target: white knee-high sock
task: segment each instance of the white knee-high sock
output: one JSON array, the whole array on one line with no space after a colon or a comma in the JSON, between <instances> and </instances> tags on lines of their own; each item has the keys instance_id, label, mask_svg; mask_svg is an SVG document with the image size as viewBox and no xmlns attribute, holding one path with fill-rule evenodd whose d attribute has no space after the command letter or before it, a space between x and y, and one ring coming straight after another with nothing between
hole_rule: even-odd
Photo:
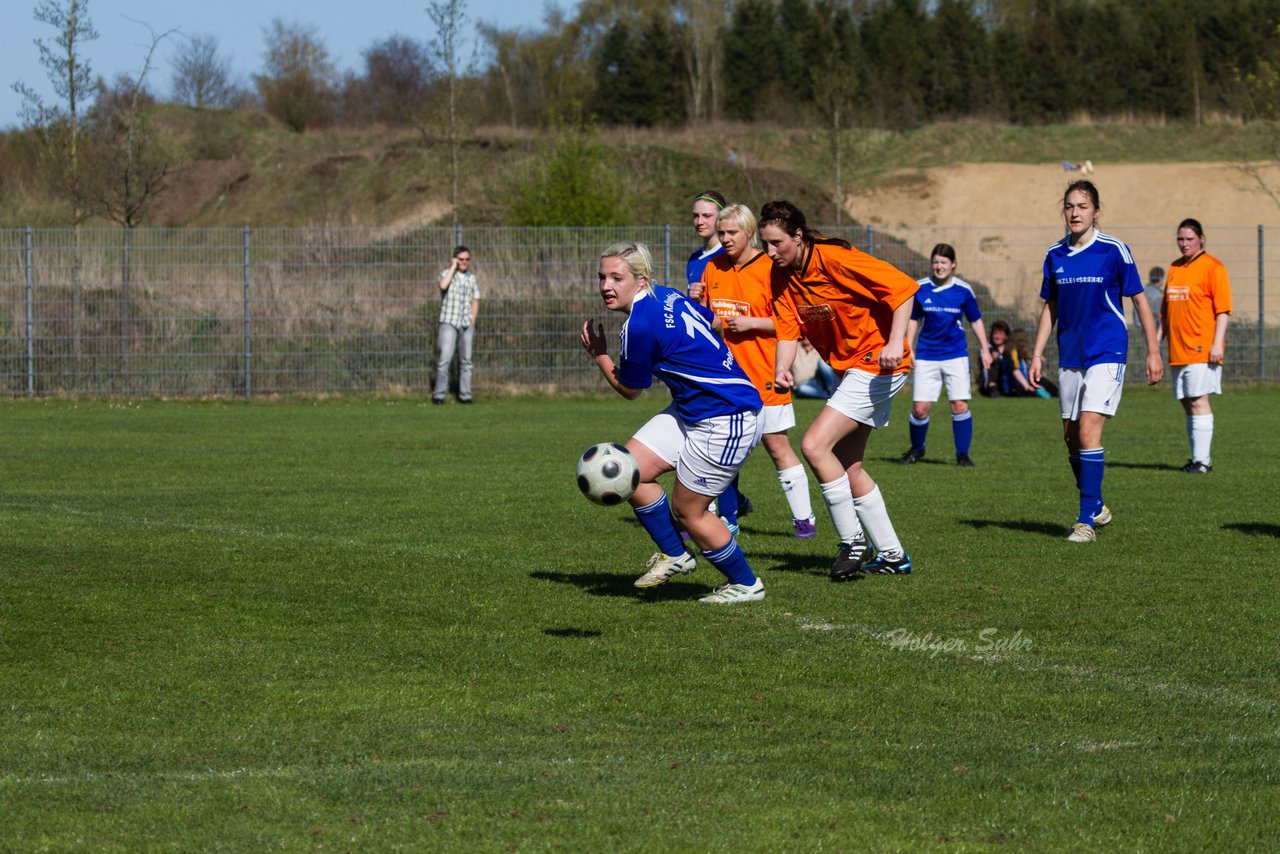
<instances>
[{"instance_id":1,"label":"white knee-high sock","mask_svg":"<svg viewBox=\"0 0 1280 854\"><path fill-rule=\"evenodd\" d=\"M863 529L854 505L854 500L847 475L842 475L840 479L827 483L819 484L835 529L842 543L850 542L863 536Z\"/></svg>"},{"instance_id":2,"label":"white knee-high sock","mask_svg":"<svg viewBox=\"0 0 1280 854\"><path fill-rule=\"evenodd\" d=\"M790 507L793 520L812 520L814 515L809 490L809 482L804 464L799 464L790 468L778 472L778 479Z\"/></svg>"},{"instance_id":3,"label":"white knee-high sock","mask_svg":"<svg viewBox=\"0 0 1280 854\"><path fill-rule=\"evenodd\" d=\"M1202 415L1187 415L1187 430L1190 443L1192 460L1211 466L1211 446L1214 428L1214 418L1213 413Z\"/></svg>"},{"instance_id":4,"label":"white knee-high sock","mask_svg":"<svg viewBox=\"0 0 1280 854\"><path fill-rule=\"evenodd\" d=\"M889 516L881 492L877 486L872 492L854 499L855 509L869 540L879 553L895 554L902 552L902 547Z\"/></svg>"}]
</instances>

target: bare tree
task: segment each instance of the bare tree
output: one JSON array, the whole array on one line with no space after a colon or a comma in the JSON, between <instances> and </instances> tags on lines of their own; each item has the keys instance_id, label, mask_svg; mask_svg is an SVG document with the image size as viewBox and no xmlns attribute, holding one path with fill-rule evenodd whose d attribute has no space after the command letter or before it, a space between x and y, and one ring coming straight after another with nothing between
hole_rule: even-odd
<instances>
[{"instance_id":1,"label":"bare tree","mask_svg":"<svg viewBox=\"0 0 1280 854\"><path fill-rule=\"evenodd\" d=\"M459 98L461 77L471 71L473 63L463 56L468 39L465 31L470 21L466 11L466 0L433 0L426 9L436 29L436 36L433 47L446 80L447 88L447 100L445 112L448 127L451 173L451 196L452 220L455 227L458 222L458 206L460 129Z\"/></svg>"},{"instance_id":2,"label":"bare tree","mask_svg":"<svg viewBox=\"0 0 1280 854\"><path fill-rule=\"evenodd\" d=\"M33 11L35 20L52 26L58 32L51 44L43 39L35 39L40 58L55 93L65 105L46 105L37 92L19 81L12 88L23 98L22 117L40 140L46 157L46 164L57 188L71 204L73 224L79 225L86 215L81 206L79 149L83 131L80 120L83 102L92 90L91 64L82 55L83 44L99 37L88 16L88 0L42 0Z\"/></svg>"},{"instance_id":3,"label":"bare tree","mask_svg":"<svg viewBox=\"0 0 1280 854\"><path fill-rule=\"evenodd\" d=\"M82 307L80 225L87 216L82 201L80 143L83 132L80 121L81 106L91 87L91 65L82 55L83 44L99 37L88 16L86 0L41 0L33 14L37 21L51 26L58 32L51 45L43 39L34 40L56 96L65 101L65 107L46 105L36 92L20 82L13 87L23 100L22 116L40 141L45 165L56 188L71 204L74 241L71 274L72 307L71 316L73 357L78 361L82 355Z\"/></svg>"},{"instance_id":4,"label":"bare tree","mask_svg":"<svg viewBox=\"0 0 1280 854\"><path fill-rule=\"evenodd\" d=\"M314 27L296 23L287 24L276 17L264 34L266 40L265 73L254 78L266 109L292 129L300 133L310 126L327 124L331 120L335 101L336 71L328 52Z\"/></svg>"},{"instance_id":5,"label":"bare tree","mask_svg":"<svg viewBox=\"0 0 1280 854\"><path fill-rule=\"evenodd\" d=\"M230 105L235 96L235 87L232 82L232 74L229 60L221 55L217 37L209 34L188 37L184 46L173 63L172 89L175 100L199 109L207 107L222 107Z\"/></svg>"},{"instance_id":6,"label":"bare tree","mask_svg":"<svg viewBox=\"0 0 1280 854\"><path fill-rule=\"evenodd\" d=\"M365 121L381 122L395 126L410 126L416 123L426 104L431 76L431 63L426 46L406 36L394 35L375 43L364 52L365 76L350 78L344 88L347 117Z\"/></svg>"},{"instance_id":7,"label":"bare tree","mask_svg":"<svg viewBox=\"0 0 1280 854\"><path fill-rule=\"evenodd\" d=\"M680 5L686 19L689 43L683 53L688 77L688 112L690 120L695 123L718 118L720 106L721 59L723 54L723 33L726 22L726 9L724 0L681 0Z\"/></svg>"},{"instance_id":8,"label":"bare tree","mask_svg":"<svg viewBox=\"0 0 1280 854\"><path fill-rule=\"evenodd\" d=\"M146 89L146 78L152 69L155 52L159 44L176 30L158 34L146 23L135 22L147 28L151 40L137 76L122 75L113 91L103 86L103 94L99 98L93 176L86 184L86 194L92 206L105 216L128 229L136 227L164 187L165 179L172 167L172 161L162 147L143 110L154 100Z\"/></svg>"}]
</instances>

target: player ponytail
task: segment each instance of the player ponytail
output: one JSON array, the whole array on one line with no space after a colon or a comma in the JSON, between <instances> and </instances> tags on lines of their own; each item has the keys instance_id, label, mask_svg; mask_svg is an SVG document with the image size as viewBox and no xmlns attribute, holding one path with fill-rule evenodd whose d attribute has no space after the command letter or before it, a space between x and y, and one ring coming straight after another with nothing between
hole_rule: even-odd
<instances>
[{"instance_id":1,"label":"player ponytail","mask_svg":"<svg viewBox=\"0 0 1280 854\"><path fill-rule=\"evenodd\" d=\"M608 246L599 257L601 261L607 258L620 258L625 262L630 272L637 281L644 280L644 288L651 296L653 292L653 262L651 254L647 247L642 243L636 242L620 242Z\"/></svg>"},{"instance_id":2,"label":"player ponytail","mask_svg":"<svg viewBox=\"0 0 1280 854\"><path fill-rule=\"evenodd\" d=\"M799 235L807 247L817 244L838 246L845 249L852 248L848 242L839 238L828 238L807 225L806 216L793 203L783 200L769 201L762 206L759 224L760 228L769 225L779 228L789 235Z\"/></svg>"}]
</instances>

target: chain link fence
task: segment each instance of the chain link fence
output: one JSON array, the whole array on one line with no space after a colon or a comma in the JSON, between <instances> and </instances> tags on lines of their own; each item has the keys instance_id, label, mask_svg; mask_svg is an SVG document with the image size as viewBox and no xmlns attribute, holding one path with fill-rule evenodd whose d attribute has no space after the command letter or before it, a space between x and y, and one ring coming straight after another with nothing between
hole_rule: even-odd
<instances>
[{"instance_id":1,"label":"chain link fence","mask_svg":"<svg viewBox=\"0 0 1280 854\"><path fill-rule=\"evenodd\" d=\"M608 229L430 228L407 231L382 228L240 229L0 229L0 393L9 396L66 394L149 395L229 395L353 391L429 391L433 381L439 296L436 279L459 242L470 246L483 295L475 339L475 385L478 393L598 390L595 366L582 353L577 330L584 317L597 317L615 331L621 319L602 310L594 285L598 251L615 240L641 240L652 248L661 282L682 286L685 260L694 247L689 227L683 225ZM952 243L959 254L958 274L975 286L988 326L997 318L1034 332L1044 251L1062 232L1040 227L937 227L882 231L860 228L823 228L919 277L928 274L928 252L936 242ZM1226 370L1228 380L1270 380L1280 377L1276 346L1280 325L1280 253L1267 251L1264 227L1211 230L1207 248L1224 261L1232 277L1234 306ZM1172 228L1107 228L1130 244L1140 269L1168 265L1177 255ZM1142 343L1135 327L1132 359L1140 359Z\"/></svg>"}]
</instances>

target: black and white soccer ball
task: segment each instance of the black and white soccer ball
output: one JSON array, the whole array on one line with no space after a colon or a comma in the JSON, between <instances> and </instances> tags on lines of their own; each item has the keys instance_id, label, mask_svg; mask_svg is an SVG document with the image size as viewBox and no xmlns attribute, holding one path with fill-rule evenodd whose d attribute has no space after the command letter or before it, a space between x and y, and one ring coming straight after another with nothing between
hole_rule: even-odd
<instances>
[{"instance_id":1,"label":"black and white soccer ball","mask_svg":"<svg viewBox=\"0 0 1280 854\"><path fill-rule=\"evenodd\" d=\"M640 482L640 472L635 458L624 446L614 443L600 443L588 448L580 457L577 464L577 481L580 491L591 501L599 505L612 506L624 502L632 496Z\"/></svg>"}]
</instances>

